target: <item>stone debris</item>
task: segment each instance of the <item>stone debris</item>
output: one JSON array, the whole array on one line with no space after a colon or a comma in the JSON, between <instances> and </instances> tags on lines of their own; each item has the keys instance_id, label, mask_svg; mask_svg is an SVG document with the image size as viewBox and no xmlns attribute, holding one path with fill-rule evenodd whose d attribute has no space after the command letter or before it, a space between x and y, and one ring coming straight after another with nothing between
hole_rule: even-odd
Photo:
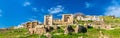
<instances>
[{"instance_id":1,"label":"stone debris","mask_svg":"<svg viewBox=\"0 0 120 38\"><path fill-rule=\"evenodd\" d=\"M35 29L33 28L29 28L29 34L32 34L30 35L34 34Z\"/></svg>"},{"instance_id":2,"label":"stone debris","mask_svg":"<svg viewBox=\"0 0 120 38\"><path fill-rule=\"evenodd\" d=\"M35 27L35 33L38 34L42 35L42 34L46 33L46 28L45 30L44 26L41 26L39 25Z\"/></svg>"},{"instance_id":3,"label":"stone debris","mask_svg":"<svg viewBox=\"0 0 120 38\"><path fill-rule=\"evenodd\" d=\"M60 29L60 27L56 25L54 26L54 30Z\"/></svg>"},{"instance_id":4,"label":"stone debris","mask_svg":"<svg viewBox=\"0 0 120 38\"><path fill-rule=\"evenodd\" d=\"M46 28L45 26L46 32L50 32L53 31L53 27L49 26L47 26Z\"/></svg>"},{"instance_id":5,"label":"stone debris","mask_svg":"<svg viewBox=\"0 0 120 38\"><path fill-rule=\"evenodd\" d=\"M87 28L86 28L83 26L77 25L75 29L75 33L86 33L87 32Z\"/></svg>"},{"instance_id":6,"label":"stone debris","mask_svg":"<svg viewBox=\"0 0 120 38\"><path fill-rule=\"evenodd\" d=\"M71 25L67 25L69 26L65 27L64 34L68 34L69 33L74 32L74 30Z\"/></svg>"},{"instance_id":7,"label":"stone debris","mask_svg":"<svg viewBox=\"0 0 120 38\"><path fill-rule=\"evenodd\" d=\"M91 24L87 24L87 28L92 28L92 25Z\"/></svg>"}]
</instances>

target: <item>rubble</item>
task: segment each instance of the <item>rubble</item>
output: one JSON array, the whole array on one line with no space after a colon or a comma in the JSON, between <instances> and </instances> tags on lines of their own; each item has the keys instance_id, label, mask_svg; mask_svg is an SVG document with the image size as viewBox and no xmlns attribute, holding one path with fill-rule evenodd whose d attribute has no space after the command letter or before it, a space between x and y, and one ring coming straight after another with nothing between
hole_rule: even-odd
<instances>
[{"instance_id":1,"label":"rubble","mask_svg":"<svg viewBox=\"0 0 120 38\"><path fill-rule=\"evenodd\" d=\"M35 27L35 33L41 35L45 33L46 33L46 28L45 30L44 26L41 26L39 25Z\"/></svg>"},{"instance_id":2,"label":"rubble","mask_svg":"<svg viewBox=\"0 0 120 38\"><path fill-rule=\"evenodd\" d=\"M48 25L46 28L45 26L46 32L50 32L53 31L53 27L52 27Z\"/></svg>"},{"instance_id":3,"label":"rubble","mask_svg":"<svg viewBox=\"0 0 120 38\"><path fill-rule=\"evenodd\" d=\"M68 34L69 33L74 32L74 30L71 25L67 25L67 27L65 27L64 32L64 34Z\"/></svg>"},{"instance_id":4,"label":"rubble","mask_svg":"<svg viewBox=\"0 0 120 38\"><path fill-rule=\"evenodd\" d=\"M35 30L34 28L29 28L29 34L32 34L30 35L34 34Z\"/></svg>"},{"instance_id":5,"label":"rubble","mask_svg":"<svg viewBox=\"0 0 120 38\"><path fill-rule=\"evenodd\" d=\"M87 28L86 28L83 26L77 25L75 29L75 33L86 33L87 32Z\"/></svg>"},{"instance_id":6,"label":"rubble","mask_svg":"<svg viewBox=\"0 0 120 38\"><path fill-rule=\"evenodd\" d=\"M60 27L56 25L54 26L54 30L60 29Z\"/></svg>"}]
</instances>

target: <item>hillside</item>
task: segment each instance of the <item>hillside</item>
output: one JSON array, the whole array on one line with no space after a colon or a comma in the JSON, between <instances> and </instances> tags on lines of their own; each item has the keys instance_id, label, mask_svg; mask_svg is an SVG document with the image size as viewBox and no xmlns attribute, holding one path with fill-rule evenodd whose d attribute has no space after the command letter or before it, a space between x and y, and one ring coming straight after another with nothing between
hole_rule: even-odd
<instances>
[{"instance_id":1,"label":"hillside","mask_svg":"<svg viewBox=\"0 0 120 38\"><path fill-rule=\"evenodd\" d=\"M76 33L78 34L74 33L71 33L67 35L63 34L65 32L61 29L60 29L56 31L51 32L52 36L52 38L77 38L83 36L81 37L88 38L97 38L101 35L100 34L98 29L91 28L87 30L89 32L85 33ZM19 28L21 29L7 30L9 31L0 32L0 38L46 38L44 35L40 36L41 35L33 34L34 35L27 34L27 30L23 28ZM113 38L119 38L120 36L120 27L119 29L111 30L102 30L101 28L101 30L105 36Z\"/></svg>"},{"instance_id":2,"label":"hillside","mask_svg":"<svg viewBox=\"0 0 120 38\"><path fill-rule=\"evenodd\" d=\"M81 38L79 37L88 38L97 38L102 37L115 38L119 38L120 36L120 25L119 27L120 23L119 25L120 21L120 18L114 18L107 16L103 16L105 17L100 17L105 19L104 22L105 20L105 24L110 25L112 25L112 28L114 28L114 30L106 30L102 29L90 28L87 29L87 33L73 33L75 32L68 34L64 34L64 30L62 30L66 27L64 26L59 27L62 28L57 30L58 31L53 31L49 33L52 35L52 38ZM18 28L20 29L16 29L8 30L0 31L0 38L46 38L46 36L44 35L33 34L31 35L29 34L27 29L23 28ZM84 25L85 21L78 21L78 24L80 24ZM91 23L94 21L87 21L87 23ZM72 27L75 28L74 24Z\"/></svg>"}]
</instances>

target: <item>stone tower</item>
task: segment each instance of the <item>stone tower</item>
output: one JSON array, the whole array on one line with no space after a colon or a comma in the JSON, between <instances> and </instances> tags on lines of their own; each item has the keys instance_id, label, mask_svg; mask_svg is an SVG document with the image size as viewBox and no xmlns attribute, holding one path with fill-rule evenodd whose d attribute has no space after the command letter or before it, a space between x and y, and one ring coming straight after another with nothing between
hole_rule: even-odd
<instances>
[{"instance_id":1,"label":"stone tower","mask_svg":"<svg viewBox=\"0 0 120 38\"><path fill-rule=\"evenodd\" d=\"M73 15L71 14L63 14L62 17L62 24L65 25L73 24Z\"/></svg>"},{"instance_id":2,"label":"stone tower","mask_svg":"<svg viewBox=\"0 0 120 38\"><path fill-rule=\"evenodd\" d=\"M50 25L50 27L53 23L53 19L52 15L45 15L44 18L44 25Z\"/></svg>"},{"instance_id":3,"label":"stone tower","mask_svg":"<svg viewBox=\"0 0 120 38\"><path fill-rule=\"evenodd\" d=\"M35 28L35 26L39 25L38 21L33 21L32 23L32 27Z\"/></svg>"},{"instance_id":4,"label":"stone tower","mask_svg":"<svg viewBox=\"0 0 120 38\"><path fill-rule=\"evenodd\" d=\"M26 26L27 29L32 28L32 22L28 22L27 21Z\"/></svg>"}]
</instances>

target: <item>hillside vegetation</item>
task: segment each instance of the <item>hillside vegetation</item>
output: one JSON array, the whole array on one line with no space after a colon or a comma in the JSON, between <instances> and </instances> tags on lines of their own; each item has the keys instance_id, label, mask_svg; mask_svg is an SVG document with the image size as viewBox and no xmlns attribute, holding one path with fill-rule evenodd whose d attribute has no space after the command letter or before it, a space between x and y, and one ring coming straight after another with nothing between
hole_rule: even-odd
<instances>
[{"instance_id":1,"label":"hillside vegetation","mask_svg":"<svg viewBox=\"0 0 120 38\"><path fill-rule=\"evenodd\" d=\"M62 30L66 27L63 26L59 27L63 29L58 29L57 31L53 31L49 33L52 35L52 38L77 38L81 37L88 38L99 38L101 36L100 31L102 32L103 36L105 36L111 38L120 38L120 26L119 28L120 24L120 18L114 18L107 16L105 16L101 18L104 18L105 24L112 24L110 25L114 26L115 29L113 30L109 30L99 29L91 28L87 29L87 33L76 33L64 34L64 30ZM45 35L41 35L35 34L31 35L29 34L27 29L23 28L19 28L19 29L8 30L4 31L0 31L0 38L46 38L46 36ZM85 21L78 21L78 24L80 24L84 25ZM74 28L75 28L75 26L71 26ZM87 22L91 22L93 21L89 21Z\"/></svg>"},{"instance_id":2,"label":"hillside vegetation","mask_svg":"<svg viewBox=\"0 0 120 38\"><path fill-rule=\"evenodd\" d=\"M111 30L107 30L97 29L92 28L88 29L88 32L86 33L79 33L75 34L77 33L64 34L63 35L64 31L61 29L60 29L56 31L51 32L52 36L52 38L77 38L83 36L81 37L88 38L98 38L100 35L99 31L101 30L105 36L106 35L108 37L115 38L119 38L120 36L120 27L119 29ZM27 30L23 28L19 28L21 29L9 30L4 32L0 32L0 38L47 38L43 35L41 35L33 34L34 35L27 34Z\"/></svg>"}]
</instances>

